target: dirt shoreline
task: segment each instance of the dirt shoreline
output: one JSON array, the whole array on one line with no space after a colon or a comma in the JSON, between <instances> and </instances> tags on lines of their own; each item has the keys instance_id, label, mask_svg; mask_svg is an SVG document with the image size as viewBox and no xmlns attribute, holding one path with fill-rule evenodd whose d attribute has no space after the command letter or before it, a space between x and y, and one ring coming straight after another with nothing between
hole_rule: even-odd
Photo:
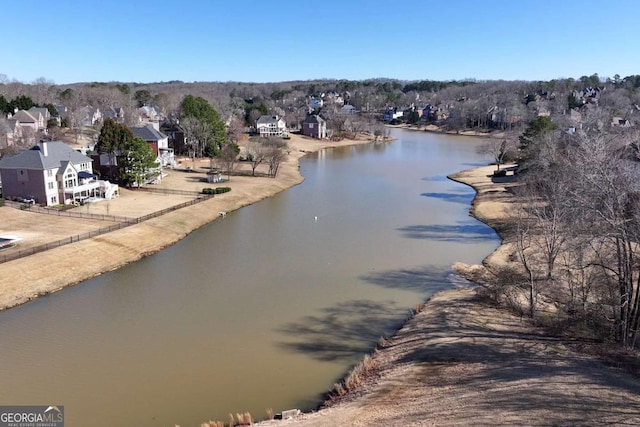
<instances>
[{"instance_id":1,"label":"dirt shoreline","mask_svg":"<svg viewBox=\"0 0 640 427\"><path fill-rule=\"evenodd\" d=\"M434 124L424 125L398 124L400 125L387 125L388 127L399 128L406 130L427 132L460 136L469 136L487 138L505 138L505 131L489 131L485 132L470 130L447 130Z\"/></svg>"},{"instance_id":2,"label":"dirt shoreline","mask_svg":"<svg viewBox=\"0 0 640 427\"><path fill-rule=\"evenodd\" d=\"M283 425L317 427L332 425L367 426L390 425L398 426L467 425L640 425L640 411L631 408L640 404L640 380L625 370L605 365L596 356L576 351L576 341L550 335L524 318L515 315L479 296L475 289L457 289L438 293L431 297L424 307L371 355L365 378L359 387L334 401L327 401L322 409L287 420L261 422L260 426ZM493 182L489 176L495 167L487 166L452 174L449 179L471 186L476 192L470 211L471 215L500 232L513 200L508 190L508 180ZM483 263L504 263L510 252L508 241L501 244Z\"/></svg>"}]
</instances>

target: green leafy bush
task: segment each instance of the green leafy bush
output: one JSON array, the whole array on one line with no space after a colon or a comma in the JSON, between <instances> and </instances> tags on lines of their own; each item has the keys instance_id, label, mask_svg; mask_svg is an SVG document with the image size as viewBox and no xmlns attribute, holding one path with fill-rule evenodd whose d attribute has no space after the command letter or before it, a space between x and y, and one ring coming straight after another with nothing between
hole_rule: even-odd
<instances>
[{"instance_id":1,"label":"green leafy bush","mask_svg":"<svg viewBox=\"0 0 640 427\"><path fill-rule=\"evenodd\" d=\"M203 188L202 190L202 194L209 194L207 195L216 194L220 194L225 193L231 191L231 187L218 187L216 188Z\"/></svg>"}]
</instances>

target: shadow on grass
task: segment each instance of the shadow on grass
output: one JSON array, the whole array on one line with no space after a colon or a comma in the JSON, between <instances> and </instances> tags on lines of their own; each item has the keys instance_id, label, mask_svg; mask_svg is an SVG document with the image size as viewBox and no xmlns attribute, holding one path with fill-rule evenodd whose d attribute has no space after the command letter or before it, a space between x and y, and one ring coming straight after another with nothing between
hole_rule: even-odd
<instances>
[{"instance_id":1,"label":"shadow on grass","mask_svg":"<svg viewBox=\"0 0 640 427\"><path fill-rule=\"evenodd\" d=\"M640 418L640 383L637 378L619 369L608 368L598 361L567 350L566 344L573 341L549 335L543 329L530 327L527 321L495 310L473 296L431 300L419 323L413 324L411 330L388 342L388 347L398 347L402 353L397 363L412 363L419 368L412 377L403 378L401 383L390 384L375 392L378 397L384 397L401 386L417 390L435 388L445 389L449 398L459 402L462 407L469 405L474 411L462 411L453 418L447 418L451 424L485 424L492 419L501 419L500 414L522 414L521 420L530 420L544 415L544 425L638 425ZM424 408L417 406L404 415L407 421L433 419L451 416L449 407ZM387 425L384 418L376 420L379 425ZM583 417L589 413L589 420Z\"/></svg>"}]
</instances>

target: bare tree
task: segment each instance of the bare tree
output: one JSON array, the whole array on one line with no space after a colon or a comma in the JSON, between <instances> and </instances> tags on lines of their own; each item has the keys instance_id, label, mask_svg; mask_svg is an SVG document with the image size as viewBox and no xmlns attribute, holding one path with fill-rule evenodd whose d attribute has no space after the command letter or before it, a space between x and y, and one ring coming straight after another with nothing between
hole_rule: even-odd
<instances>
[{"instance_id":1,"label":"bare tree","mask_svg":"<svg viewBox=\"0 0 640 427\"><path fill-rule=\"evenodd\" d=\"M496 172L500 172L500 165L515 158L517 153L515 141L511 139L491 139L490 141L480 146L479 151L481 153L491 157L496 166Z\"/></svg>"},{"instance_id":2,"label":"bare tree","mask_svg":"<svg viewBox=\"0 0 640 427\"><path fill-rule=\"evenodd\" d=\"M252 176L255 176L256 169L261 163L265 162L268 150L268 147L262 142L251 140L246 144L245 150L247 159L250 163L252 171Z\"/></svg>"},{"instance_id":3,"label":"bare tree","mask_svg":"<svg viewBox=\"0 0 640 427\"><path fill-rule=\"evenodd\" d=\"M275 178L277 174L280 165L286 158L288 154L288 147L285 141L274 137L269 137L264 143L266 148L265 161L269 166L269 171L268 173L270 177Z\"/></svg>"},{"instance_id":4,"label":"bare tree","mask_svg":"<svg viewBox=\"0 0 640 427\"><path fill-rule=\"evenodd\" d=\"M229 121L227 128L227 137L230 142L237 144L240 140L244 131L244 127L242 121L236 116L232 115Z\"/></svg>"},{"instance_id":5,"label":"bare tree","mask_svg":"<svg viewBox=\"0 0 640 427\"><path fill-rule=\"evenodd\" d=\"M526 204L519 207L518 212L518 217L516 221L515 238L515 252L520 263L524 271L526 279L525 285L527 290L529 310L528 310L530 318L536 318L537 301L539 290L537 286L538 278L536 272L535 251L534 246L535 232L532 228L531 220L526 213Z\"/></svg>"},{"instance_id":6,"label":"bare tree","mask_svg":"<svg viewBox=\"0 0 640 427\"><path fill-rule=\"evenodd\" d=\"M186 117L181 122L181 126L185 134L185 144L187 145L189 152L189 156L193 159L197 157L200 158L204 156L204 152L206 147L213 137L210 127L205 121L192 117Z\"/></svg>"},{"instance_id":7,"label":"bare tree","mask_svg":"<svg viewBox=\"0 0 640 427\"><path fill-rule=\"evenodd\" d=\"M217 158L218 162L226 169L227 173L227 178L229 181L231 173L234 169L237 163L238 155L240 151L238 145L232 142L227 142L229 143L224 144Z\"/></svg>"}]
</instances>

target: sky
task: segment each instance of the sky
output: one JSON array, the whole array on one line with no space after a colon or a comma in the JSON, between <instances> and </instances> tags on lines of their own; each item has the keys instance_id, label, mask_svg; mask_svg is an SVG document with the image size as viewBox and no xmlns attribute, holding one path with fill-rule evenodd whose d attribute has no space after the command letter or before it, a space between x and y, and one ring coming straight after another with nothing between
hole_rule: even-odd
<instances>
[{"instance_id":1,"label":"sky","mask_svg":"<svg viewBox=\"0 0 640 427\"><path fill-rule=\"evenodd\" d=\"M186 82L203 81L279 82L292 80L393 78L403 80L546 80L596 74L603 78L640 74L639 20L640 1L636 0L422 0L401 2L372 0L279 1L167 0L61 0L57 1L33 0L29 2L5 1L2 7L3 48L0 57L0 78L30 83L41 77L58 84L82 82L130 82L147 83L177 80Z\"/></svg>"}]
</instances>

